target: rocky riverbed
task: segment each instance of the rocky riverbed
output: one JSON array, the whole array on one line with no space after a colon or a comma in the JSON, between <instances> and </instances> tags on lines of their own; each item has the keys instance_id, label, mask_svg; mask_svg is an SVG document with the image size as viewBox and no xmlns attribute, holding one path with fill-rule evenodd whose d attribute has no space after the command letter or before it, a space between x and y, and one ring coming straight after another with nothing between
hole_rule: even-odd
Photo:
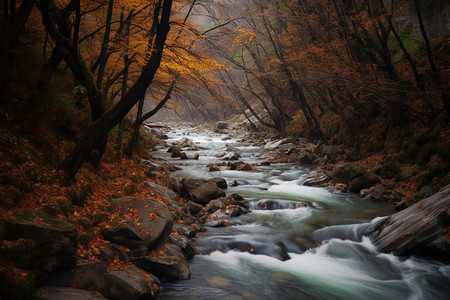
<instances>
[{"instance_id":1,"label":"rocky riverbed","mask_svg":"<svg viewBox=\"0 0 450 300\"><path fill-rule=\"evenodd\" d=\"M449 262L448 214L450 198L448 186L437 194L412 206L407 193L397 189L398 183L418 175L414 168L402 168L391 158L381 159L375 167L361 162L353 151L293 137L278 139L261 134L246 134L228 130L226 123L218 123L211 133L196 127L163 128L153 132L160 140L155 151L141 161L146 168L148 191L158 201L142 198L115 198L105 210L114 211L114 217L101 233L111 243L99 251L98 260L77 264L77 233L73 225L42 212L33 212L21 209L13 212L13 217L1 221L1 236L12 243L20 239L30 240L25 248L11 254L19 267L38 271L36 279L41 288L34 293L34 299L132 299L155 298L162 292L163 299L210 299L214 297L263 298L335 299L345 295L376 299L380 294L389 299L412 296L418 290L420 299L446 295L446 282L450 277L450 267L438 262L415 258L410 255L427 256ZM378 251L409 256L399 260L389 254L385 256ZM123 267L119 270L108 269L112 262ZM388 218L375 219L395 211L401 211ZM425 282L419 281L419 274L425 270ZM347 270L349 274L338 280L339 274ZM351 286L355 279L359 282L357 286ZM368 278L359 283L361 275ZM268 285L262 289L261 281ZM364 236L371 236L373 242Z\"/></svg>"}]
</instances>

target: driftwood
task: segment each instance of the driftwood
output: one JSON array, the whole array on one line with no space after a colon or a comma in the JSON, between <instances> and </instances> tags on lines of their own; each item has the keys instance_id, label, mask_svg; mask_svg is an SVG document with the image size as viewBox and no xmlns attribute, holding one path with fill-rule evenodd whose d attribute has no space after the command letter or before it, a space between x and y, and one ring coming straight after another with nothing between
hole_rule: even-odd
<instances>
[{"instance_id":1,"label":"driftwood","mask_svg":"<svg viewBox=\"0 0 450 300\"><path fill-rule=\"evenodd\" d=\"M396 255L416 255L430 257L444 260L450 263L450 185L447 185L437 193L391 216L380 221L376 226L371 236L379 250L383 252L392 252Z\"/></svg>"}]
</instances>

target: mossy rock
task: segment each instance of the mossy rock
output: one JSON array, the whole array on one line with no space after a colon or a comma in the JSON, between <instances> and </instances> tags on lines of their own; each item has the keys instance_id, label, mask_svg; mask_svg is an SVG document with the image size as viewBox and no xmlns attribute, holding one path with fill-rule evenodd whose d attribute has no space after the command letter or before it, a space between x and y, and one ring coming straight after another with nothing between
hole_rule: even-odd
<instances>
[{"instance_id":1,"label":"mossy rock","mask_svg":"<svg viewBox=\"0 0 450 300\"><path fill-rule=\"evenodd\" d=\"M76 230L72 224L43 212L20 209L13 210L13 219L7 220L3 220L4 226L4 239L11 241L16 241L20 239L24 239L24 243L19 243L17 247L4 251L4 254L15 262L16 267L35 271L39 282L44 279L51 272L57 270L69 270L76 264L78 239Z\"/></svg>"}]
</instances>

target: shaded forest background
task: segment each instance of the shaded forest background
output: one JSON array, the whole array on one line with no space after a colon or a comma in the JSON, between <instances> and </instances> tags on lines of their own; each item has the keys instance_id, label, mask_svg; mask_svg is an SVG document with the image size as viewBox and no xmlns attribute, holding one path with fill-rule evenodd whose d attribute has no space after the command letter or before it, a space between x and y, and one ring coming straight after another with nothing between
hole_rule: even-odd
<instances>
[{"instance_id":1,"label":"shaded forest background","mask_svg":"<svg viewBox=\"0 0 450 300\"><path fill-rule=\"evenodd\" d=\"M289 0L189 1L49 1L6 1L1 1L0 84L0 111L2 155L9 164L2 169L2 182L20 186L21 181L33 180L33 176L22 170L23 164L30 161L56 169L63 169L66 178L73 179L85 161L97 168L104 155L131 155L137 144L142 122L174 116L178 119L212 121L238 114L254 129L274 131L284 135L300 136L353 148L363 157L376 153L393 154L398 161L421 165L429 171L420 185L435 181L442 185L449 181L450 158L449 97L449 6L446 1L394 0L337 0L293 1ZM10 179L12 170L21 180Z\"/></svg>"},{"instance_id":2,"label":"shaded forest background","mask_svg":"<svg viewBox=\"0 0 450 300\"><path fill-rule=\"evenodd\" d=\"M349 149L367 169L375 168L386 158L414 170L414 176L400 184L392 177L391 184L399 186L407 203L414 203L450 183L450 162L449 43L450 5L444 0L176 0L1 0L0 5L0 219L7 220L15 208L42 211L73 224L78 234L77 262L94 261L108 243L101 234L102 228L117 216L108 209L111 200L120 197L140 197L160 201L145 183L150 176L140 160L152 158L147 149L154 147L154 138L141 126L147 121L193 121L203 125L230 117L247 131L251 129L279 137L292 135ZM8 257L27 256L27 240L7 241L3 224L0 220L0 292L5 299L19 294L29 300L39 280L34 273L18 268ZM114 268L123 270L124 265L116 264Z\"/></svg>"}]
</instances>

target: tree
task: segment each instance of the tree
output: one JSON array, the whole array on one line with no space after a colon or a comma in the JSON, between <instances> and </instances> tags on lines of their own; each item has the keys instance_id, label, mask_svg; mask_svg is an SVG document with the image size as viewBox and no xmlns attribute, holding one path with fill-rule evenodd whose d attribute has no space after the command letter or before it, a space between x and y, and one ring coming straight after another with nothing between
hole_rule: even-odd
<instances>
[{"instance_id":1,"label":"tree","mask_svg":"<svg viewBox=\"0 0 450 300\"><path fill-rule=\"evenodd\" d=\"M143 67L140 75L138 79L118 103L88 127L86 131L70 154L65 158L60 167L65 173L67 178L73 178L94 147L115 125L119 123L137 102L144 96L147 89L153 79L160 64L166 39L170 28L169 22L172 5L172 0L158 0L153 17L153 24L156 28L155 34L149 37L149 43L155 45L148 61Z\"/></svg>"}]
</instances>

